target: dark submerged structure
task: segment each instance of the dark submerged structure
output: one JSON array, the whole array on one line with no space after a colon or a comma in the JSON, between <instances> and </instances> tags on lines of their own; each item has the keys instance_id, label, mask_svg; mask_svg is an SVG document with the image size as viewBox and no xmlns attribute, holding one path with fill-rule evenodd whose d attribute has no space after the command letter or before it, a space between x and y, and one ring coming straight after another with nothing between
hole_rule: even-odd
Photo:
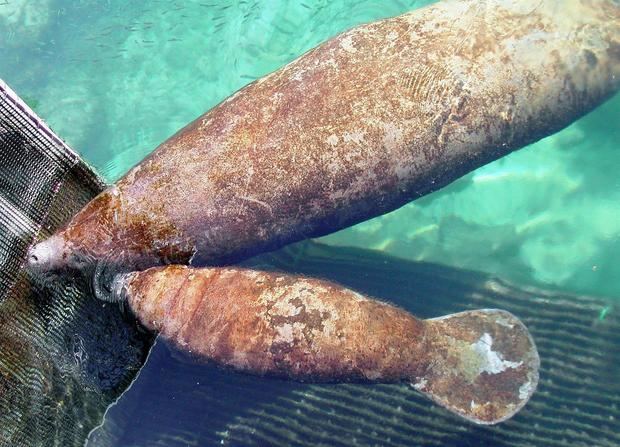
<instances>
[{"instance_id":1,"label":"dark submerged structure","mask_svg":"<svg viewBox=\"0 0 620 447\"><path fill-rule=\"evenodd\" d=\"M0 447L81 446L90 430L101 421L105 410L129 384L144 361L153 336L141 330L116 306L105 306L90 293L90 287L82 279L31 275L23 267L27 250L37 237L48 235L70 218L103 187L103 183L93 171L69 148L0 80Z\"/></svg>"}]
</instances>

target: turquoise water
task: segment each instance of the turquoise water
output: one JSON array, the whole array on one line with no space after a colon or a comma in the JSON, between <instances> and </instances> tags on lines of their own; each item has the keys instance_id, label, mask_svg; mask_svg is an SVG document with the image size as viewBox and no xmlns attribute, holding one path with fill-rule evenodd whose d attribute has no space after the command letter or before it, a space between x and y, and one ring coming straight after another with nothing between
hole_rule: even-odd
<instances>
[{"instance_id":1,"label":"turquoise water","mask_svg":"<svg viewBox=\"0 0 620 447\"><path fill-rule=\"evenodd\" d=\"M427 1L366 0L240 1L204 0L195 1L57 0L9 0L0 4L0 74L64 139L112 182L171 134L245 84L277 68L331 36L355 24L398 14L431 2ZM589 115L563 131L510 156L482 168L438 192L387 215L322 239L331 244L374 248L409 259L422 260L491 273L519 284L539 284L560 289L620 298L620 103L619 95Z\"/></svg>"}]
</instances>

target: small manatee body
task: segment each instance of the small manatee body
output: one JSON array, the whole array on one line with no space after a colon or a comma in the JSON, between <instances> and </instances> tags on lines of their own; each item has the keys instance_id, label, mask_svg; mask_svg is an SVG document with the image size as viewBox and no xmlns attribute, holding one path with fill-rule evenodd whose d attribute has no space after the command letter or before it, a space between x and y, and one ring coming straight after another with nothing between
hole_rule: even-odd
<instances>
[{"instance_id":1,"label":"small manatee body","mask_svg":"<svg viewBox=\"0 0 620 447\"><path fill-rule=\"evenodd\" d=\"M113 294L118 299L124 299L142 323L167 339L178 348L199 358L246 373L312 382L407 382L442 406L476 423L493 424L509 418L524 406L537 387L539 359L535 345L524 325L510 313L498 310L474 310L421 321L402 309L375 300L330 282L287 274L231 268L195 268L184 266L167 266L119 275L114 279Z\"/></svg>"},{"instance_id":2,"label":"small manatee body","mask_svg":"<svg viewBox=\"0 0 620 447\"><path fill-rule=\"evenodd\" d=\"M289 64L248 85L174 135L116 183L93 200L60 231L31 249L29 263L35 269L81 268L102 260L133 270L168 263L207 265L230 263L309 237L321 236L393 210L417 198L438 189L470 171L567 126L611 96L620 87L620 7L618 2L582 0L448 0L393 18L359 26L330 39Z\"/></svg>"}]
</instances>

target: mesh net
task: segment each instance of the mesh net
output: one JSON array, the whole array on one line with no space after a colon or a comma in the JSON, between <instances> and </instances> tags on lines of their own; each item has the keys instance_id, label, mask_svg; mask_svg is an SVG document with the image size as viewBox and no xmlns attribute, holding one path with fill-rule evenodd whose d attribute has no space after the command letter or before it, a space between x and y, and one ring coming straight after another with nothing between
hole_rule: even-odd
<instances>
[{"instance_id":1,"label":"mesh net","mask_svg":"<svg viewBox=\"0 0 620 447\"><path fill-rule=\"evenodd\" d=\"M22 100L0 79L0 446L82 446L89 431L100 422L106 408L128 385L144 360L152 337L139 331L133 322L125 316L117 306L103 306L92 297L87 284L79 278L32 276L23 267L27 249L35 239L47 236L66 221L103 187L103 183L79 157L50 130Z\"/></svg>"}]
</instances>

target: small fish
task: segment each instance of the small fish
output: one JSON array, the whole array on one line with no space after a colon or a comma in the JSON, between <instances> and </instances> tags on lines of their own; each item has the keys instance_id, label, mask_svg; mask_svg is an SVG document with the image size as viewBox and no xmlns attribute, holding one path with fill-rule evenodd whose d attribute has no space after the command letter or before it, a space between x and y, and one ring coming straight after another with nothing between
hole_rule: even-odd
<instances>
[{"instance_id":1,"label":"small fish","mask_svg":"<svg viewBox=\"0 0 620 447\"><path fill-rule=\"evenodd\" d=\"M234 268L194 268L186 266L168 266L117 275L112 282L112 293L115 298L125 300L136 315L147 328L156 331L178 348L204 360L245 373L312 382L356 382L387 383L410 382L414 388L445 408L477 424L494 424L510 418L523 407L535 390L538 382L539 357L534 342L524 325L514 316L506 311L490 309L468 311L425 320L418 319L404 310L365 296L339 285L322 280L287 274Z\"/></svg>"}]
</instances>

